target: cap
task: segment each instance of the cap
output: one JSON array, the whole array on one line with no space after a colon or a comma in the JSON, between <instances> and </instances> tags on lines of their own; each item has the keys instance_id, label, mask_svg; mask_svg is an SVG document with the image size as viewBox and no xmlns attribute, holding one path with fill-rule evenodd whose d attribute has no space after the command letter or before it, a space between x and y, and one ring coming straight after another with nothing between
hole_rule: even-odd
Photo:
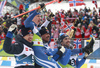
<instances>
[{"instance_id":1,"label":"cap","mask_svg":"<svg viewBox=\"0 0 100 68\"><path fill-rule=\"evenodd\" d=\"M61 33L58 39L60 43L62 42L65 37L69 37L67 34L63 33Z\"/></svg>"},{"instance_id":2,"label":"cap","mask_svg":"<svg viewBox=\"0 0 100 68\"><path fill-rule=\"evenodd\" d=\"M40 29L39 33L40 31L41 36L47 33L49 33L49 30L44 26Z\"/></svg>"}]
</instances>

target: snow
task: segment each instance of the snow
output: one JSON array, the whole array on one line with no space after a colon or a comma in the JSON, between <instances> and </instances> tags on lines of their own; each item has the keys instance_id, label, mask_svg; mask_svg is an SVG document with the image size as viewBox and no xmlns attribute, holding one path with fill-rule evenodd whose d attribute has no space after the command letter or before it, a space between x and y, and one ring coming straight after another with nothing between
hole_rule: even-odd
<instances>
[{"instance_id":1,"label":"snow","mask_svg":"<svg viewBox=\"0 0 100 68\"><path fill-rule=\"evenodd\" d=\"M50 10L54 13L61 10L62 9L66 11L70 9L73 11L75 7L78 11L81 7L82 9L86 6L88 8L90 8L92 10L94 6L96 8L94 4L93 5L92 1L85 1L83 2L87 5L84 6L84 5L81 6L69 7L69 3L66 1L64 1L60 3L54 3L46 6L47 11L48 9L52 9ZM30 10L34 8L36 8L36 3L29 6L31 7L29 8ZM97 1L98 8L99 6L100 8L100 3L99 5L100 1ZM46 3L48 2L44 2L42 3ZM98 9L96 9L97 11L98 13ZM38 3L39 5L39 2Z\"/></svg>"}]
</instances>

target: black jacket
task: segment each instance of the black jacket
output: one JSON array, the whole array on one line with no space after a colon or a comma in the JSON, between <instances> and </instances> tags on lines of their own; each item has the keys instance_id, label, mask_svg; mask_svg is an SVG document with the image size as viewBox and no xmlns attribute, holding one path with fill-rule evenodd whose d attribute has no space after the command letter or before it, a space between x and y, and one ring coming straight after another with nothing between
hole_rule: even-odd
<instances>
[{"instance_id":1,"label":"black jacket","mask_svg":"<svg viewBox=\"0 0 100 68\"><path fill-rule=\"evenodd\" d=\"M23 38L19 35L17 35L15 39L16 42L13 44L11 44L12 40L11 38L6 37L5 40L3 47L4 51L10 54L20 54L23 50L23 44L25 44L30 47L32 47L33 43L30 43Z\"/></svg>"},{"instance_id":2,"label":"black jacket","mask_svg":"<svg viewBox=\"0 0 100 68\"><path fill-rule=\"evenodd\" d=\"M24 44L29 47L32 47L33 43L30 43L23 38L19 35L17 35L15 39L17 41L13 44L11 44L12 40L11 38L6 37L5 40L3 47L4 51L10 54L19 54L23 51L24 47L23 44ZM14 68L34 68L36 67L30 65L28 66L20 66Z\"/></svg>"}]
</instances>

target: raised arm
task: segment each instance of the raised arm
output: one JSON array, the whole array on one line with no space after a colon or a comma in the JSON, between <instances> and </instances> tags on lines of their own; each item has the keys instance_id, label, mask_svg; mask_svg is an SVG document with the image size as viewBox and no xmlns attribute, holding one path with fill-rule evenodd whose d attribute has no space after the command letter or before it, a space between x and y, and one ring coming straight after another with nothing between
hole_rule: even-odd
<instances>
[{"instance_id":1,"label":"raised arm","mask_svg":"<svg viewBox=\"0 0 100 68\"><path fill-rule=\"evenodd\" d=\"M17 54L21 53L23 49L23 45L22 45L18 43L12 44L13 31L14 32L16 28L16 25L11 25L6 36L3 47L4 51L10 54Z\"/></svg>"},{"instance_id":2,"label":"raised arm","mask_svg":"<svg viewBox=\"0 0 100 68\"><path fill-rule=\"evenodd\" d=\"M35 16L39 14L40 13L35 12L37 11L36 10L32 11L29 17L25 20L24 24L27 29L28 27L32 29L33 31L34 26L34 22L32 22L32 20Z\"/></svg>"}]
</instances>

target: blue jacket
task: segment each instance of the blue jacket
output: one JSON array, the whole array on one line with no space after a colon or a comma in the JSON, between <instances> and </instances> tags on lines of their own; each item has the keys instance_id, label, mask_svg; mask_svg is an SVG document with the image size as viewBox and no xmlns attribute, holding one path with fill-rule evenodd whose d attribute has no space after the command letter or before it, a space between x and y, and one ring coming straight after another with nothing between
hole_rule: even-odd
<instances>
[{"instance_id":1,"label":"blue jacket","mask_svg":"<svg viewBox=\"0 0 100 68\"><path fill-rule=\"evenodd\" d=\"M39 65L44 67L51 66L51 67L55 67L52 65L51 64L53 64L59 67L58 68L60 67L56 61L53 61L56 60L59 57L59 55L57 55L56 53L57 53L58 49L55 49L53 51L50 48L49 51L46 50L45 47L42 46L33 46L33 49L35 53L35 57L36 57L36 62ZM80 53L83 51L79 49L73 49L73 50L71 50L66 48L66 51L62 57L62 58L58 59L58 61L64 65L68 64L69 61L69 59L71 55L74 55ZM25 27L30 27L33 30L35 25L36 26L35 23L32 20L37 14L40 14L35 11L26 19L24 24L25 24ZM50 55L53 55L54 57L53 58L49 57ZM48 54L45 54L46 52L49 52ZM39 32L37 32L37 35L39 34ZM56 54L56 56L54 56ZM48 59L48 58L50 58ZM50 54L49 53L50 53ZM67 58L67 59L66 59Z\"/></svg>"},{"instance_id":2,"label":"blue jacket","mask_svg":"<svg viewBox=\"0 0 100 68\"><path fill-rule=\"evenodd\" d=\"M35 56L35 63L43 67L48 68L61 68L59 64L52 58L45 54L45 52L43 50L44 46L34 46L31 48L33 48ZM25 21L24 23L26 28L29 27L33 30L36 25L35 24L32 20L35 16L39 14L39 12L38 14L35 10ZM34 33L38 34L36 35L40 37L39 35L39 31L36 33L35 31Z\"/></svg>"}]
</instances>

